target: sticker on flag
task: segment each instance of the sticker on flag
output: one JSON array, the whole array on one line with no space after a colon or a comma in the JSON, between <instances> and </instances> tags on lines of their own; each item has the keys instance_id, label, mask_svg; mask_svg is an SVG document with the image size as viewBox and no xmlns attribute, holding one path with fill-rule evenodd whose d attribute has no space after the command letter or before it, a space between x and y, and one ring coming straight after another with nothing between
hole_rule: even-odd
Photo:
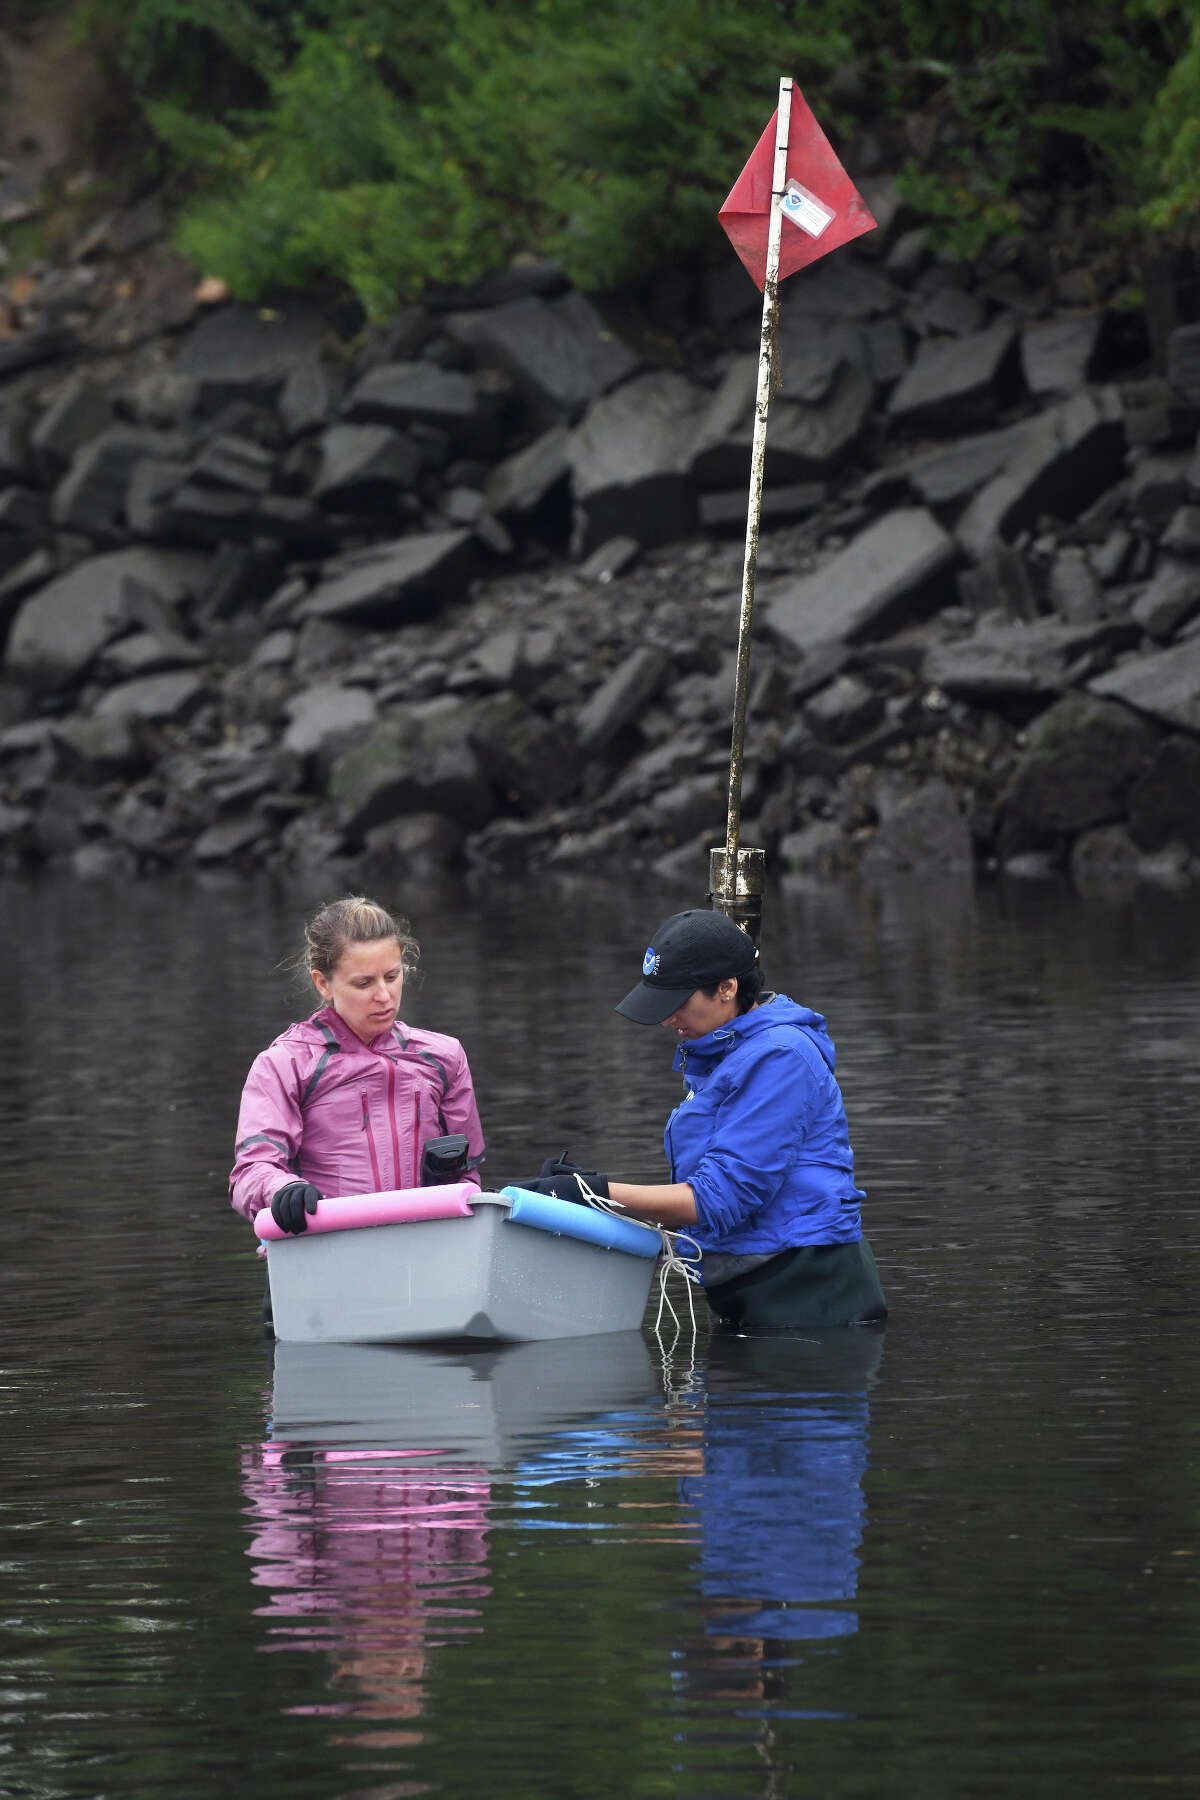
<instances>
[{"instance_id":1,"label":"sticker on flag","mask_svg":"<svg viewBox=\"0 0 1200 1800\"><path fill-rule=\"evenodd\" d=\"M834 152L794 81L791 85L790 120L785 176L786 190L780 206L784 217L800 228L782 234L779 268L779 280L874 228L876 222ZM777 121L774 113L718 214L722 227L760 291L765 285Z\"/></svg>"},{"instance_id":2,"label":"sticker on flag","mask_svg":"<svg viewBox=\"0 0 1200 1800\"><path fill-rule=\"evenodd\" d=\"M781 202L783 217L805 231L811 238L818 238L833 220L835 214L795 178L790 178Z\"/></svg>"}]
</instances>

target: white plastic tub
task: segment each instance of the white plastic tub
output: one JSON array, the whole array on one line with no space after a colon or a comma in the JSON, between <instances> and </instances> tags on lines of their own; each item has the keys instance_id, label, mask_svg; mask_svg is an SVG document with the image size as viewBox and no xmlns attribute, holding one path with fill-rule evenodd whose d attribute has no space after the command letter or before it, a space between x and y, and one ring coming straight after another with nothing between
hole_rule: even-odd
<instances>
[{"instance_id":1,"label":"white plastic tub","mask_svg":"<svg viewBox=\"0 0 1200 1800\"><path fill-rule=\"evenodd\" d=\"M661 1242L658 1232L563 1202L530 1195L523 1216L519 1189L502 1195L473 1195L469 1215L325 1231L266 1241L274 1330L283 1342L429 1342L441 1340L515 1341L570 1337L635 1329L641 1324Z\"/></svg>"}]
</instances>

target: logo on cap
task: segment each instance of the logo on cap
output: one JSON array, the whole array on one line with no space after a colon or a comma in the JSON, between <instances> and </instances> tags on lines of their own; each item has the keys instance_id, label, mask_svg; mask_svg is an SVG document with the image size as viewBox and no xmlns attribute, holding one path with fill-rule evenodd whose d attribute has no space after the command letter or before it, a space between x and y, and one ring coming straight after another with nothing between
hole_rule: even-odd
<instances>
[{"instance_id":1,"label":"logo on cap","mask_svg":"<svg viewBox=\"0 0 1200 1800\"><path fill-rule=\"evenodd\" d=\"M661 956L651 947L647 948L643 961L642 968L642 975L648 977L657 973L661 965Z\"/></svg>"}]
</instances>

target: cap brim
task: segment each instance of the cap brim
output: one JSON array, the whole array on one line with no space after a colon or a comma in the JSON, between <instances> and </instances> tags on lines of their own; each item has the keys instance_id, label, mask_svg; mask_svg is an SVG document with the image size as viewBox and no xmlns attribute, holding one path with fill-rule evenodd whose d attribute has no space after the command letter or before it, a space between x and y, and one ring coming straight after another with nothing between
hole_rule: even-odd
<instances>
[{"instance_id":1,"label":"cap brim","mask_svg":"<svg viewBox=\"0 0 1200 1800\"><path fill-rule=\"evenodd\" d=\"M684 988L668 988L652 985L643 981L638 983L615 1008L617 1012L634 1022L649 1025L660 1024L686 1002L695 991L694 985Z\"/></svg>"}]
</instances>

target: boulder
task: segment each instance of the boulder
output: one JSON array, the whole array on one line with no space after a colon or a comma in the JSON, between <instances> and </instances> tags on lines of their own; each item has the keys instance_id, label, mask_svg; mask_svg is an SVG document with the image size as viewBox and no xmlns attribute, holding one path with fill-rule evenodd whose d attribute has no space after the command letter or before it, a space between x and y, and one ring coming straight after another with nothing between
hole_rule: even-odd
<instances>
[{"instance_id":1,"label":"boulder","mask_svg":"<svg viewBox=\"0 0 1200 1800\"><path fill-rule=\"evenodd\" d=\"M231 489L249 495L264 495L271 489L275 467L275 458L271 450L253 439L230 432L215 434L204 446L191 464L191 479L202 485Z\"/></svg>"},{"instance_id":2,"label":"boulder","mask_svg":"<svg viewBox=\"0 0 1200 1800\"><path fill-rule=\"evenodd\" d=\"M55 524L64 529L99 538L116 536L125 526L126 495L133 469L159 447L153 434L117 426L103 432L73 457L69 468L54 490L51 513Z\"/></svg>"},{"instance_id":3,"label":"boulder","mask_svg":"<svg viewBox=\"0 0 1200 1800\"><path fill-rule=\"evenodd\" d=\"M106 392L84 375L78 374L71 378L41 414L31 432L30 443L37 468L43 480L50 485L57 481L76 453L115 422L113 408Z\"/></svg>"},{"instance_id":4,"label":"boulder","mask_svg":"<svg viewBox=\"0 0 1200 1800\"><path fill-rule=\"evenodd\" d=\"M299 617L397 622L429 610L430 605L445 596L461 593L474 567L476 555L473 534L467 530L451 530L396 539L375 546L336 569L330 567L299 608Z\"/></svg>"},{"instance_id":5,"label":"boulder","mask_svg":"<svg viewBox=\"0 0 1200 1800\"><path fill-rule=\"evenodd\" d=\"M149 590L172 609L199 583L203 567L190 554L135 547L87 559L25 600L12 626L5 658L6 672L24 684L47 692L67 688L80 678L97 653L115 637L130 627L130 585Z\"/></svg>"},{"instance_id":6,"label":"boulder","mask_svg":"<svg viewBox=\"0 0 1200 1800\"><path fill-rule=\"evenodd\" d=\"M1165 555L1160 558L1151 582L1135 601L1131 609L1131 617L1151 636L1162 641L1172 638L1179 628L1200 612L1200 564Z\"/></svg>"},{"instance_id":7,"label":"boulder","mask_svg":"<svg viewBox=\"0 0 1200 1800\"><path fill-rule=\"evenodd\" d=\"M203 676L191 670L143 675L121 683L107 691L96 704L94 716L103 720L141 721L155 723L187 720L211 693Z\"/></svg>"},{"instance_id":8,"label":"boulder","mask_svg":"<svg viewBox=\"0 0 1200 1800\"><path fill-rule=\"evenodd\" d=\"M323 432L319 440L320 464L310 492L327 509L350 512L381 512L395 506L398 495L411 489L423 464L423 452L417 441L387 425L337 424Z\"/></svg>"},{"instance_id":9,"label":"boulder","mask_svg":"<svg viewBox=\"0 0 1200 1800\"><path fill-rule=\"evenodd\" d=\"M960 337L926 338L908 372L898 382L887 403L888 416L899 424L950 434L992 419L1018 396L1021 389L1019 338L1014 324L1002 320L983 331Z\"/></svg>"},{"instance_id":10,"label":"boulder","mask_svg":"<svg viewBox=\"0 0 1200 1800\"><path fill-rule=\"evenodd\" d=\"M860 737L879 723L883 716L884 706L882 697L858 677L851 674L842 674L807 700L804 707L804 716L815 737L829 744L844 744Z\"/></svg>"},{"instance_id":11,"label":"boulder","mask_svg":"<svg viewBox=\"0 0 1200 1800\"><path fill-rule=\"evenodd\" d=\"M1021 531L1036 524L1042 513L1061 519L1076 519L1120 479L1124 464L1124 430L1119 402L1110 390L1083 394L1043 415L1022 436L1003 470L986 484L966 508L954 530L963 549L976 561L986 554L999 538L1010 542Z\"/></svg>"},{"instance_id":12,"label":"boulder","mask_svg":"<svg viewBox=\"0 0 1200 1800\"><path fill-rule=\"evenodd\" d=\"M464 372L443 369L431 362L382 363L368 370L352 389L343 406L344 417L351 423L386 425L401 431L417 424L445 432L458 453L490 457L498 451L501 440L496 406Z\"/></svg>"},{"instance_id":13,"label":"boulder","mask_svg":"<svg viewBox=\"0 0 1200 1800\"><path fill-rule=\"evenodd\" d=\"M199 411L211 416L230 400L270 401L276 397L293 371L317 355L328 330L318 310L300 300L282 307L263 308L246 305L227 305L205 315L190 329L174 361L175 373L195 378Z\"/></svg>"},{"instance_id":14,"label":"boulder","mask_svg":"<svg viewBox=\"0 0 1200 1800\"><path fill-rule=\"evenodd\" d=\"M585 555L613 536L632 535L645 549L686 538L695 528L695 492L688 472L701 402L699 392L684 377L666 370L638 377L591 406L584 421L570 435L566 447L575 512L572 546L577 555Z\"/></svg>"},{"instance_id":15,"label":"boulder","mask_svg":"<svg viewBox=\"0 0 1200 1800\"><path fill-rule=\"evenodd\" d=\"M864 430L874 396L874 380L861 366L839 360L811 400L792 397L784 390L772 401L764 458L765 483L791 483L830 475L846 460ZM756 406L758 357L739 357L732 363L698 426L690 463L692 475L701 488L731 487L738 479L748 486Z\"/></svg>"},{"instance_id":16,"label":"boulder","mask_svg":"<svg viewBox=\"0 0 1200 1800\"><path fill-rule=\"evenodd\" d=\"M1061 693L1071 670L1091 655L1102 656L1106 664L1115 652L1129 643L1136 628L1109 622L1074 624L1047 616L1028 621L1012 620L991 614L981 618L969 637L931 647L925 657L921 674L929 685L953 697L984 704L1020 699L1033 700Z\"/></svg>"},{"instance_id":17,"label":"boulder","mask_svg":"<svg viewBox=\"0 0 1200 1800\"><path fill-rule=\"evenodd\" d=\"M902 477L916 496L931 508L960 505L1004 469L1019 449L1029 429L1028 423L959 439L894 466L886 472L890 478Z\"/></svg>"},{"instance_id":18,"label":"boulder","mask_svg":"<svg viewBox=\"0 0 1200 1800\"><path fill-rule=\"evenodd\" d=\"M1106 335L1107 315L1102 309L1076 314L1064 314L1027 323L1021 332L1021 357L1025 384L1034 396L1075 394L1089 382L1104 374L1103 349Z\"/></svg>"},{"instance_id":19,"label":"boulder","mask_svg":"<svg viewBox=\"0 0 1200 1800\"><path fill-rule=\"evenodd\" d=\"M863 855L861 867L865 874L880 875L900 871L943 873L971 871L974 858L970 828L948 783L936 777L898 800L880 821Z\"/></svg>"},{"instance_id":20,"label":"boulder","mask_svg":"<svg viewBox=\"0 0 1200 1800\"><path fill-rule=\"evenodd\" d=\"M868 527L818 571L773 588L765 607L767 626L780 640L805 653L832 640L852 640L878 633L915 614L946 594L958 556L954 542L927 510L911 509L892 512Z\"/></svg>"},{"instance_id":21,"label":"boulder","mask_svg":"<svg viewBox=\"0 0 1200 1800\"><path fill-rule=\"evenodd\" d=\"M1088 683L1089 690L1096 695L1119 700L1169 727L1200 734L1200 635L1182 640L1171 647L1132 657Z\"/></svg>"},{"instance_id":22,"label":"boulder","mask_svg":"<svg viewBox=\"0 0 1200 1800\"><path fill-rule=\"evenodd\" d=\"M640 359L606 324L589 300L574 290L558 298L525 297L487 311L453 314L446 321L450 334L471 347L481 365L499 367L512 377L535 422L546 425L577 420L590 403L636 372Z\"/></svg>"},{"instance_id":23,"label":"boulder","mask_svg":"<svg viewBox=\"0 0 1200 1800\"><path fill-rule=\"evenodd\" d=\"M583 755L594 755L604 750L628 724L635 722L657 694L670 666L670 657L666 650L656 645L644 645L633 651L618 665L592 694L575 720L575 738Z\"/></svg>"},{"instance_id":24,"label":"boulder","mask_svg":"<svg viewBox=\"0 0 1200 1800\"><path fill-rule=\"evenodd\" d=\"M1127 798L1129 830L1133 840L1143 852L1157 852L1173 842L1183 843L1192 854L1200 856L1200 740L1173 734L1159 744L1148 766L1132 783Z\"/></svg>"},{"instance_id":25,"label":"boulder","mask_svg":"<svg viewBox=\"0 0 1200 1800\"><path fill-rule=\"evenodd\" d=\"M284 749L300 757L326 756L332 747L343 745L348 737L363 734L376 721L377 709L373 696L367 689L331 681L314 683L288 700L286 709L289 721L281 740Z\"/></svg>"},{"instance_id":26,"label":"boulder","mask_svg":"<svg viewBox=\"0 0 1200 1800\"><path fill-rule=\"evenodd\" d=\"M494 791L471 739L476 717L474 706L448 697L440 697L399 708L381 720L366 737L339 756L330 771L328 791L338 824L345 831L359 836L373 827L409 813L438 812L468 831L482 827L497 811Z\"/></svg>"},{"instance_id":27,"label":"boulder","mask_svg":"<svg viewBox=\"0 0 1200 1800\"><path fill-rule=\"evenodd\" d=\"M534 441L497 464L488 476L484 497L486 510L526 529L537 531L557 513L565 518L568 504L567 485L570 471L567 454L569 431L565 426L554 426L537 437Z\"/></svg>"},{"instance_id":28,"label":"boulder","mask_svg":"<svg viewBox=\"0 0 1200 1800\"><path fill-rule=\"evenodd\" d=\"M1064 697L1040 716L1029 730L1022 756L1001 798L1000 842L1006 855L1124 818L1130 788L1151 765L1160 737L1153 727L1126 707L1074 693Z\"/></svg>"},{"instance_id":29,"label":"boulder","mask_svg":"<svg viewBox=\"0 0 1200 1800\"><path fill-rule=\"evenodd\" d=\"M1190 403L1200 404L1200 323L1190 323L1178 327L1170 333L1167 345L1167 379Z\"/></svg>"},{"instance_id":30,"label":"boulder","mask_svg":"<svg viewBox=\"0 0 1200 1800\"><path fill-rule=\"evenodd\" d=\"M514 694L495 697L478 708L471 730L471 741L496 788L513 808L527 812L562 800L578 783L580 768L580 745Z\"/></svg>"}]
</instances>

